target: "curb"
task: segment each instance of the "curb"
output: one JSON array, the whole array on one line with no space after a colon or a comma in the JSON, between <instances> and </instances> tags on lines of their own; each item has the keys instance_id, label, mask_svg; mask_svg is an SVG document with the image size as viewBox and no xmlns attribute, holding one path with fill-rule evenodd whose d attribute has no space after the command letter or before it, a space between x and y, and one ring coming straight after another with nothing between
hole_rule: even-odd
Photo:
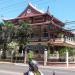
<instances>
[{"instance_id":1,"label":"curb","mask_svg":"<svg viewBox=\"0 0 75 75\"><path fill-rule=\"evenodd\" d=\"M6 63L11 64L11 62L2 62L0 61L1 64L8 64Z\"/></svg>"},{"instance_id":2,"label":"curb","mask_svg":"<svg viewBox=\"0 0 75 75\"><path fill-rule=\"evenodd\" d=\"M44 66L38 65L41 70L42 68L45 69L53 69L62 70L71 71L75 72L75 67L67 67L69 68L65 67L58 67L54 66L56 67L52 66ZM24 66L28 67L28 65L26 64L14 63L14 64L19 66L23 66L26 67Z\"/></svg>"},{"instance_id":3,"label":"curb","mask_svg":"<svg viewBox=\"0 0 75 75\"><path fill-rule=\"evenodd\" d=\"M57 66L45 66L39 65L38 64L39 68L42 68L47 69L45 68L50 69L55 69L66 70L71 71L75 71L75 67L68 67L68 69L65 65L65 67ZM0 62L2 64L13 64L19 66L23 66L26 67L24 66L28 67L28 64L18 63L5 62Z\"/></svg>"}]
</instances>

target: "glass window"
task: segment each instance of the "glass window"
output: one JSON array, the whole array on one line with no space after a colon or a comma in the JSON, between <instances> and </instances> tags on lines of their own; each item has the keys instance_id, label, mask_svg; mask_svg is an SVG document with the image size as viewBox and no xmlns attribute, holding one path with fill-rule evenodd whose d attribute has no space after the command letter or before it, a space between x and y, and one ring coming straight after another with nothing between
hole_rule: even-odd
<instances>
[{"instance_id":1,"label":"glass window","mask_svg":"<svg viewBox=\"0 0 75 75\"><path fill-rule=\"evenodd\" d=\"M51 30L53 30L53 26L52 25L48 25L48 29Z\"/></svg>"},{"instance_id":2,"label":"glass window","mask_svg":"<svg viewBox=\"0 0 75 75\"><path fill-rule=\"evenodd\" d=\"M44 37L48 37L48 33L44 33Z\"/></svg>"}]
</instances>

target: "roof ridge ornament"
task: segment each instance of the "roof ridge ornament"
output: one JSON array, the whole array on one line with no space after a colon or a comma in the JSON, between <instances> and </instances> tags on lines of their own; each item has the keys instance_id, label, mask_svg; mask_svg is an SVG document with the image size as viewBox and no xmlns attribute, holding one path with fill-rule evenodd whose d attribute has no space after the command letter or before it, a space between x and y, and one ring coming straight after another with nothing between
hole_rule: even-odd
<instances>
[{"instance_id":1,"label":"roof ridge ornament","mask_svg":"<svg viewBox=\"0 0 75 75\"><path fill-rule=\"evenodd\" d=\"M29 1L28 5L32 6L32 3L30 2Z\"/></svg>"},{"instance_id":2,"label":"roof ridge ornament","mask_svg":"<svg viewBox=\"0 0 75 75\"><path fill-rule=\"evenodd\" d=\"M27 4L36 10L41 13L45 13L45 12L39 9L34 5L30 2L30 3Z\"/></svg>"}]
</instances>

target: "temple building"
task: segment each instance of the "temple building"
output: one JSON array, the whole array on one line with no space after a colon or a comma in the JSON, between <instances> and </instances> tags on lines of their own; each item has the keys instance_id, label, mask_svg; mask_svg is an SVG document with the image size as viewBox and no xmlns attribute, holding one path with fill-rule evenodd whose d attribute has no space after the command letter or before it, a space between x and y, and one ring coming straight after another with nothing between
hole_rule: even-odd
<instances>
[{"instance_id":1,"label":"temple building","mask_svg":"<svg viewBox=\"0 0 75 75\"><path fill-rule=\"evenodd\" d=\"M28 4L28 5L24 11L17 17L13 19L9 19L17 25L17 22L20 20L28 20L29 22L29 24L33 31L30 36L30 39L29 39L31 43L28 45L31 49L31 46L39 45L40 47L40 49L44 49L44 50L46 49L50 51L52 53L55 51L57 51L64 47L70 47L74 48L75 46L75 37L74 37L75 35L71 32L65 29L64 28L65 24L61 21L55 17L50 13L49 12L48 10L45 12L42 11L37 9L36 7L31 4ZM38 49L37 46L35 49L39 50ZM42 47L43 46L45 47Z\"/></svg>"}]
</instances>

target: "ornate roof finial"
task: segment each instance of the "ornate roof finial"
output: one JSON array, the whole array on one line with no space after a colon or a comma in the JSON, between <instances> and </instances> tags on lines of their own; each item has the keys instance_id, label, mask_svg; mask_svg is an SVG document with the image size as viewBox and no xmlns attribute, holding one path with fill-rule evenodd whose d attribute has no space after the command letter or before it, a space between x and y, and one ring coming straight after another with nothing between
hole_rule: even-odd
<instances>
[{"instance_id":1,"label":"ornate roof finial","mask_svg":"<svg viewBox=\"0 0 75 75\"><path fill-rule=\"evenodd\" d=\"M46 13L49 14L50 14L49 10L49 6L48 5Z\"/></svg>"}]
</instances>

